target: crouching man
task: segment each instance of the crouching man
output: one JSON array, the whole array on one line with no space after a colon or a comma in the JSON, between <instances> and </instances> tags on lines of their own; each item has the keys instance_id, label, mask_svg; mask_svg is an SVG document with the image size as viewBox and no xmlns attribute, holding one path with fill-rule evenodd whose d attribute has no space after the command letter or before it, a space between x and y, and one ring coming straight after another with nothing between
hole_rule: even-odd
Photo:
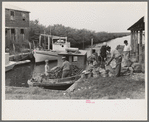
<instances>
[{"instance_id":1,"label":"crouching man","mask_svg":"<svg viewBox=\"0 0 149 122\"><path fill-rule=\"evenodd\" d=\"M111 53L111 59L107 62L107 66L110 64L113 59L115 59L116 66L115 69L112 70L115 70L115 76L118 77L120 76L121 70L122 54L121 56L121 53L119 51L120 45L118 45L115 50Z\"/></svg>"},{"instance_id":2,"label":"crouching man","mask_svg":"<svg viewBox=\"0 0 149 122\"><path fill-rule=\"evenodd\" d=\"M71 71L71 66L70 62L66 60L66 57L62 57L63 63L61 67L62 71L62 78L68 77L70 75Z\"/></svg>"}]
</instances>

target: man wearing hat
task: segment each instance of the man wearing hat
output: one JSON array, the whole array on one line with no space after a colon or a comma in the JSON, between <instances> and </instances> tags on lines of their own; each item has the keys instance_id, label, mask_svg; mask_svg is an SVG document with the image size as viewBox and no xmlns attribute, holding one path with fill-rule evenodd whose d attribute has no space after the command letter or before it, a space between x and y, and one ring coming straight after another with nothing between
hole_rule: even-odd
<instances>
[{"instance_id":1,"label":"man wearing hat","mask_svg":"<svg viewBox=\"0 0 149 122\"><path fill-rule=\"evenodd\" d=\"M62 78L68 77L70 74L70 66L71 66L70 62L66 60L66 57L62 57L63 63L61 67L62 71Z\"/></svg>"},{"instance_id":2,"label":"man wearing hat","mask_svg":"<svg viewBox=\"0 0 149 122\"><path fill-rule=\"evenodd\" d=\"M48 76L49 74L49 69L50 71L48 60L45 60L45 75Z\"/></svg>"}]
</instances>

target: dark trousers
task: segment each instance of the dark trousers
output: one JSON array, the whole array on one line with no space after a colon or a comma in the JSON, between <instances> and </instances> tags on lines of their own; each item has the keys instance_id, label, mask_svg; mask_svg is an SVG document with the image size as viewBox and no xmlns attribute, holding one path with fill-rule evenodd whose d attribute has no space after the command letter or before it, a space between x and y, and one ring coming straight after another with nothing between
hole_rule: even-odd
<instances>
[{"instance_id":1,"label":"dark trousers","mask_svg":"<svg viewBox=\"0 0 149 122\"><path fill-rule=\"evenodd\" d=\"M120 57L115 58L116 62L115 75L117 77L119 77L120 76L121 68L122 56L118 56Z\"/></svg>"},{"instance_id":2,"label":"dark trousers","mask_svg":"<svg viewBox=\"0 0 149 122\"><path fill-rule=\"evenodd\" d=\"M64 70L62 74L62 78L68 77L70 74L70 70Z\"/></svg>"},{"instance_id":3,"label":"dark trousers","mask_svg":"<svg viewBox=\"0 0 149 122\"><path fill-rule=\"evenodd\" d=\"M115 72L115 76L118 77L120 76L121 68L121 63L120 63L116 65Z\"/></svg>"}]
</instances>

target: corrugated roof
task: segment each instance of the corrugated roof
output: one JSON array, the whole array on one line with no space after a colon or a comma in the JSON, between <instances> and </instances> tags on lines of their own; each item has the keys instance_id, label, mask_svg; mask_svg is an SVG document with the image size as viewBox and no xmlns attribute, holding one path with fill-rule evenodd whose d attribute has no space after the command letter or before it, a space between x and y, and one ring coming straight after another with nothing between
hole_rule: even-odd
<instances>
[{"instance_id":1,"label":"corrugated roof","mask_svg":"<svg viewBox=\"0 0 149 122\"><path fill-rule=\"evenodd\" d=\"M29 11L22 8L20 8L16 6L8 4L5 4L5 9L11 9L21 11L28 12L31 13Z\"/></svg>"}]
</instances>

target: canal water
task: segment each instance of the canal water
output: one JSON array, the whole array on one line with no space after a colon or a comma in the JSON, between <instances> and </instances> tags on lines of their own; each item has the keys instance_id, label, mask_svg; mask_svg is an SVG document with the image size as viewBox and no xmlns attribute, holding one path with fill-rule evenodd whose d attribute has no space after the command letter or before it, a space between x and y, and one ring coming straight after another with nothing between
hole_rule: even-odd
<instances>
[{"instance_id":1,"label":"canal water","mask_svg":"<svg viewBox=\"0 0 149 122\"><path fill-rule=\"evenodd\" d=\"M126 36L118 38L108 41L107 44L107 45L111 47L111 51L115 49L117 45L124 45L124 40L127 40L130 45L130 43L131 37L129 36ZM86 48L88 54L86 55L91 55L91 53L90 48ZM93 45L94 47L98 46L102 46L102 43L97 44Z\"/></svg>"},{"instance_id":2,"label":"canal water","mask_svg":"<svg viewBox=\"0 0 149 122\"><path fill-rule=\"evenodd\" d=\"M27 82L27 80L31 78L33 76L35 76L40 74L44 72L44 69L45 63L36 64L34 63L30 63L28 64L20 65L16 66L11 70L5 73L5 82L6 86L11 86L24 87L28 87ZM124 40L128 40L128 44L130 41L130 36L124 36L126 37L118 38L114 39L108 42L107 41L107 45L111 46L111 50L115 49L117 45L124 45ZM52 68L56 66L57 65L57 61L53 61L49 63L49 67ZM90 55L90 48L86 48L87 52L87 55ZM101 44L97 44L93 46L99 45L103 45Z\"/></svg>"},{"instance_id":3,"label":"canal water","mask_svg":"<svg viewBox=\"0 0 149 122\"><path fill-rule=\"evenodd\" d=\"M31 78L32 76L36 76L44 72L44 69L45 63L36 64L33 62L30 63L22 65L15 66L13 69L5 73L5 85L8 86L26 87L28 87L27 80ZM55 67L57 65L57 61L51 61L49 67L51 68Z\"/></svg>"}]
</instances>

